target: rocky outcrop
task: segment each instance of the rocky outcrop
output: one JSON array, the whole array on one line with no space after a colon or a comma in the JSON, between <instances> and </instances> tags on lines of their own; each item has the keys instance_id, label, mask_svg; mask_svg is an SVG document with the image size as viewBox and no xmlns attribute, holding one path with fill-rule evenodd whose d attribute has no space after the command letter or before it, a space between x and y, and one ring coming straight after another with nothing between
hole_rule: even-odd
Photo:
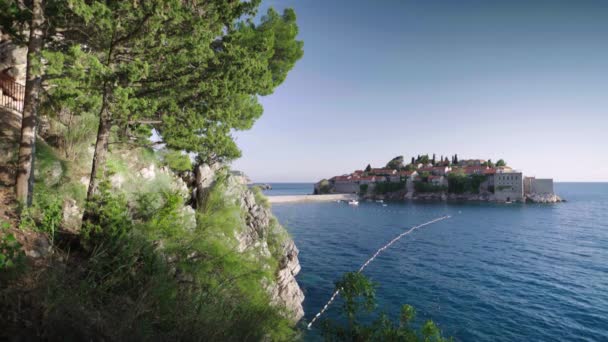
<instances>
[{"instance_id":1,"label":"rocky outcrop","mask_svg":"<svg viewBox=\"0 0 608 342\"><path fill-rule=\"evenodd\" d=\"M295 277L300 271L298 256L299 252L293 241L287 234L284 228L277 223L269 209L257 201L254 193L248 189L240 175L228 174L226 181L225 195L236 200L245 215L245 227L234 231L238 251L242 253L250 252L261 259L267 259L271 257L277 259L279 266L276 272L274 280L265 285L271 297L273 303L286 308L289 316L294 322L303 317L304 313L302 305L304 295ZM201 165L196 169L196 187L194 197L197 202L197 206L204 206L204 201L215 181L217 171L222 167L218 166Z\"/></svg>"},{"instance_id":2,"label":"rocky outcrop","mask_svg":"<svg viewBox=\"0 0 608 342\"><path fill-rule=\"evenodd\" d=\"M27 56L27 47L20 47L7 40L2 40L0 37L0 72L2 76L7 77L23 85L25 85Z\"/></svg>"},{"instance_id":3,"label":"rocky outcrop","mask_svg":"<svg viewBox=\"0 0 608 342\"><path fill-rule=\"evenodd\" d=\"M539 194L533 193L531 194L527 194L526 197L526 201L533 203L556 203L564 201L563 199L558 196L554 194Z\"/></svg>"}]
</instances>

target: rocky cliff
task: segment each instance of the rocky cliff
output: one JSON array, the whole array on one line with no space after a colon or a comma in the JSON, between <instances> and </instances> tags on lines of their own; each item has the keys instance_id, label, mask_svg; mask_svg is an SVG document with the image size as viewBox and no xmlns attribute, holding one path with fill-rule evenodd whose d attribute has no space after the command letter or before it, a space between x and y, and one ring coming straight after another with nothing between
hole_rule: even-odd
<instances>
[{"instance_id":1,"label":"rocky cliff","mask_svg":"<svg viewBox=\"0 0 608 342\"><path fill-rule=\"evenodd\" d=\"M245 229L235 229L234 234L239 252L245 253L251 252L261 258L268 259L275 258L279 263L273 280L266 284L266 288L271 296L273 303L286 308L291 319L298 321L304 314L302 303L304 299L304 295L295 278L300 270L298 256L299 252L293 241L288 235L284 227L280 226L265 203L261 203L263 199L256 198L254 192L247 187L241 176L228 173L226 179L225 196L232 198L239 204L246 221ZM212 167L205 164L196 168L196 181L194 195L198 208L203 205L220 172L220 166Z\"/></svg>"}]
</instances>

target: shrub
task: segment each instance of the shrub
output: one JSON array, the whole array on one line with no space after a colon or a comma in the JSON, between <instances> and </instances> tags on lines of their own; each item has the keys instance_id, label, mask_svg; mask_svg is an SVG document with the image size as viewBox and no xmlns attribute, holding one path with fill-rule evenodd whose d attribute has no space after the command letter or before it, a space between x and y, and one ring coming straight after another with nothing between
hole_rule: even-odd
<instances>
[{"instance_id":1,"label":"shrub","mask_svg":"<svg viewBox=\"0 0 608 342\"><path fill-rule=\"evenodd\" d=\"M179 151L172 150L168 150L163 153L162 157L164 164L174 171L179 172L192 171L193 167L192 162L190 158L187 154L184 154Z\"/></svg>"},{"instance_id":2,"label":"shrub","mask_svg":"<svg viewBox=\"0 0 608 342\"><path fill-rule=\"evenodd\" d=\"M328 180L326 179L324 179L319 182L318 191L315 188L316 194L329 194L331 191L331 186Z\"/></svg>"},{"instance_id":3,"label":"shrub","mask_svg":"<svg viewBox=\"0 0 608 342\"><path fill-rule=\"evenodd\" d=\"M18 268L23 265L25 259L25 255L22 250L22 246L17 240L14 234L10 233L0 232L0 271L4 271L7 269L11 269ZM1 230L5 230L4 226Z\"/></svg>"},{"instance_id":4,"label":"shrub","mask_svg":"<svg viewBox=\"0 0 608 342\"><path fill-rule=\"evenodd\" d=\"M425 182L417 181L414 184L415 191L421 193L428 193L443 192L447 190L447 186L436 185L429 183Z\"/></svg>"},{"instance_id":5,"label":"shrub","mask_svg":"<svg viewBox=\"0 0 608 342\"><path fill-rule=\"evenodd\" d=\"M161 340L293 340L296 336L288 320L281 315L281 310L271 305L269 297L264 287L264 280L274 276L275 268L262 267L260 259L237 252L235 235L245 224L238 203L224 195L224 184L220 181L211 189L205 207L198 213L197 228L192 231L181 228L179 220L183 204L181 197L169 192L160 193L160 203L153 201L153 208L145 208L150 201L140 200L132 213L139 221L132 223L124 196L110 192L108 185L101 186L85 225L83 238L88 247L89 257L82 274L77 278L62 279L63 274L57 275L51 289L53 305L47 319L51 335L60 336L67 332L86 339L88 335L103 336L110 340L119 340L127 337L138 340L156 339ZM274 256L278 256L285 237L278 228L270 231L269 246Z\"/></svg>"},{"instance_id":6,"label":"shrub","mask_svg":"<svg viewBox=\"0 0 608 342\"><path fill-rule=\"evenodd\" d=\"M368 184L360 184L360 191L359 191L361 195L363 195L367 193L369 186Z\"/></svg>"},{"instance_id":7,"label":"shrub","mask_svg":"<svg viewBox=\"0 0 608 342\"><path fill-rule=\"evenodd\" d=\"M375 194L384 194L398 191L402 190L406 188L406 182L379 182L375 184L374 190Z\"/></svg>"},{"instance_id":8,"label":"shrub","mask_svg":"<svg viewBox=\"0 0 608 342\"><path fill-rule=\"evenodd\" d=\"M270 203L268 199L263 193L262 189L258 186L254 186L250 188L254 195L257 204L258 204L267 209L270 209Z\"/></svg>"},{"instance_id":9,"label":"shrub","mask_svg":"<svg viewBox=\"0 0 608 342\"><path fill-rule=\"evenodd\" d=\"M352 272L345 274L340 281L336 282L336 290L340 289L343 302L339 312L344 316L337 322L330 320L324 320L322 328L323 336L326 341L394 341L417 342L446 342L452 340L443 337L437 326L430 320L425 322L419 332L413 327L412 322L415 317L415 309L409 305L403 305L398 324L383 313L373 313L376 307L375 292L375 285L360 273ZM362 317L376 317L370 324L363 321Z\"/></svg>"},{"instance_id":10,"label":"shrub","mask_svg":"<svg viewBox=\"0 0 608 342\"><path fill-rule=\"evenodd\" d=\"M19 225L20 229L29 229L47 233L52 244L54 241L55 236L61 225L63 216L62 207L62 202L59 196L48 193L46 190L42 189L35 194L31 207L22 207Z\"/></svg>"}]
</instances>

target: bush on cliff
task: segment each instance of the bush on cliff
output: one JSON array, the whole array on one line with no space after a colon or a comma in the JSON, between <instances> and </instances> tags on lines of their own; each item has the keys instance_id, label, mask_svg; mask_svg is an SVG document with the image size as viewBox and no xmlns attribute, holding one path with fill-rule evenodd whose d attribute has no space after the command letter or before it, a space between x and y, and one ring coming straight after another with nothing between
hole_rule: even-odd
<instances>
[{"instance_id":1,"label":"bush on cliff","mask_svg":"<svg viewBox=\"0 0 608 342\"><path fill-rule=\"evenodd\" d=\"M67 264L53 263L38 279L38 286L32 293L31 302L40 303L40 310L44 312L32 329L13 329L14 336L55 340L144 340L258 341L266 339L279 341L296 339L295 331L280 309L272 305L264 285L273 274L274 269L268 260L236 251L234 231L242 228L244 221L239 207L235 201L225 195L222 184L217 184L208 197L208 206L199 214L197 227L189 231L181 226L183 199L179 195L164 191L159 194L162 203L150 210L146 201L137 202L135 207L129 204L124 194L111 189L107 183L103 183L90 208L89 217L80 238L80 248L72 246ZM57 254L64 255L68 252L66 247Z\"/></svg>"},{"instance_id":2,"label":"bush on cliff","mask_svg":"<svg viewBox=\"0 0 608 342\"><path fill-rule=\"evenodd\" d=\"M435 185L430 183L418 181L417 181L415 182L414 183L414 188L417 193L430 193L443 192L447 190L447 186Z\"/></svg>"}]
</instances>

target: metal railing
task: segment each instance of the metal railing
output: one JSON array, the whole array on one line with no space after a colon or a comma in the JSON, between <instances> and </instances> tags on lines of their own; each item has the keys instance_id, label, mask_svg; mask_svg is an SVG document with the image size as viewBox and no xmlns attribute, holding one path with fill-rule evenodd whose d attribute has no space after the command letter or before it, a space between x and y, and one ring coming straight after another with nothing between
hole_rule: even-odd
<instances>
[{"instance_id":1,"label":"metal railing","mask_svg":"<svg viewBox=\"0 0 608 342\"><path fill-rule=\"evenodd\" d=\"M0 76L0 107L4 107L21 112L23 111L25 92L25 86L22 85L10 79L5 78Z\"/></svg>"}]
</instances>

